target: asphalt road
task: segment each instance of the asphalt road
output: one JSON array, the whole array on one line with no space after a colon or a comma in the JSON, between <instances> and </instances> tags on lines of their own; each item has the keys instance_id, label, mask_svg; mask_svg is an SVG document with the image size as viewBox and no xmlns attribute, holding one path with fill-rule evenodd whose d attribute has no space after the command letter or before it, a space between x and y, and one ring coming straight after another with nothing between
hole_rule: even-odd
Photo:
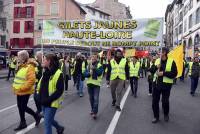
<instances>
[{"instance_id":1,"label":"asphalt road","mask_svg":"<svg viewBox=\"0 0 200 134\"><path fill-rule=\"evenodd\" d=\"M125 104L120 116L119 115L119 120L116 120L116 126L114 129L114 134L183 134L200 134L200 99L199 90L197 96L193 97L192 98L189 94L190 81L187 81L184 83L178 82L178 84L174 86L171 93L170 104L170 122L166 123L163 121L163 117L161 113L161 122L158 124L152 124L151 121L153 117L151 106L152 97L147 95L148 93L147 83L146 79L140 79L139 84L138 98L136 99L129 94L125 102ZM105 134L113 118L116 113L115 109L111 105L111 96L110 89L106 87L105 81L101 87L100 98L100 102L98 118L95 122L90 116L90 108L88 95L85 84L85 95L83 98L79 98L76 93L76 90L70 81L69 92L65 97L63 108L58 111L56 115L56 120L58 120L61 124L65 126L65 134ZM2 79L0 82L0 134L14 134L13 130L18 124L19 118L18 111L16 105L16 98L11 91L11 82L8 82ZM43 134L44 130L43 121L38 128L33 127L33 128L30 127L34 121L34 120L31 116L27 115L26 119L30 129L26 129L28 134ZM29 106L36 110L35 108L34 101L30 99ZM53 133L56 133L55 128Z\"/></svg>"}]
</instances>

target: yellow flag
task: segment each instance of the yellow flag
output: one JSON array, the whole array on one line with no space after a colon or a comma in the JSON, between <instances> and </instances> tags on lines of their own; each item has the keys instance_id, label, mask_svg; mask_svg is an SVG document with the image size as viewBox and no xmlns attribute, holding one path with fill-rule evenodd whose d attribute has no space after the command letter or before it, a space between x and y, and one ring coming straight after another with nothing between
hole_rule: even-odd
<instances>
[{"instance_id":1,"label":"yellow flag","mask_svg":"<svg viewBox=\"0 0 200 134\"><path fill-rule=\"evenodd\" d=\"M172 58L175 62L177 67L178 75L177 73L177 78L181 76L182 76L183 68L183 61L184 63L183 57L184 59L183 45L181 45L177 47L168 54L168 57Z\"/></svg>"},{"instance_id":2,"label":"yellow flag","mask_svg":"<svg viewBox=\"0 0 200 134\"><path fill-rule=\"evenodd\" d=\"M130 57L135 56L135 49L126 49L125 52L125 56L126 58Z\"/></svg>"}]
</instances>

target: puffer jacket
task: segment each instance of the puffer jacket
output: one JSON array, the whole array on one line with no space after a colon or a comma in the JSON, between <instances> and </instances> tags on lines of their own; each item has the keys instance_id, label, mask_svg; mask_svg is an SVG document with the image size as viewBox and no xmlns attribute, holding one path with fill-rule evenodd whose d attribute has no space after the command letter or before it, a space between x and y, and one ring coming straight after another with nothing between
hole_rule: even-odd
<instances>
[{"instance_id":1,"label":"puffer jacket","mask_svg":"<svg viewBox=\"0 0 200 134\"><path fill-rule=\"evenodd\" d=\"M34 92L34 87L36 80L35 68L37 65L37 61L36 63L35 59L29 59L27 63L23 64L22 63L19 67L19 69L29 66L27 65L30 65L28 69L26 79L27 79L24 85L17 91L13 88L15 87L12 88L14 93L14 94L19 95L24 95L33 94Z\"/></svg>"}]
</instances>

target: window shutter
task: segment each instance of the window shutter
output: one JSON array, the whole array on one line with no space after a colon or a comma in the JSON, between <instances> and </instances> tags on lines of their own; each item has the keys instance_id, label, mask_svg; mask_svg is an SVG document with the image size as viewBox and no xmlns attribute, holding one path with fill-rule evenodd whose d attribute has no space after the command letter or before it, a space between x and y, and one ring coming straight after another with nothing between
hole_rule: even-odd
<instances>
[{"instance_id":1,"label":"window shutter","mask_svg":"<svg viewBox=\"0 0 200 134\"><path fill-rule=\"evenodd\" d=\"M30 32L34 32L34 22L32 21L30 21Z\"/></svg>"},{"instance_id":2,"label":"window shutter","mask_svg":"<svg viewBox=\"0 0 200 134\"><path fill-rule=\"evenodd\" d=\"M15 4L20 4L21 2L21 0L15 0L14 3Z\"/></svg>"},{"instance_id":3,"label":"window shutter","mask_svg":"<svg viewBox=\"0 0 200 134\"><path fill-rule=\"evenodd\" d=\"M26 7L22 7L21 10L21 16L22 18L26 18Z\"/></svg>"},{"instance_id":4,"label":"window shutter","mask_svg":"<svg viewBox=\"0 0 200 134\"><path fill-rule=\"evenodd\" d=\"M19 48L25 48L25 44L24 39L19 39Z\"/></svg>"},{"instance_id":5,"label":"window shutter","mask_svg":"<svg viewBox=\"0 0 200 134\"><path fill-rule=\"evenodd\" d=\"M18 8L19 7L14 7L14 18L17 18Z\"/></svg>"},{"instance_id":6,"label":"window shutter","mask_svg":"<svg viewBox=\"0 0 200 134\"><path fill-rule=\"evenodd\" d=\"M20 21L14 21L13 26L13 33L19 33L20 31Z\"/></svg>"},{"instance_id":7,"label":"window shutter","mask_svg":"<svg viewBox=\"0 0 200 134\"><path fill-rule=\"evenodd\" d=\"M23 3L27 3L26 0L23 0Z\"/></svg>"},{"instance_id":8,"label":"window shutter","mask_svg":"<svg viewBox=\"0 0 200 134\"><path fill-rule=\"evenodd\" d=\"M30 38L30 47L31 49L34 45L34 39L32 38Z\"/></svg>"}]
</instances>

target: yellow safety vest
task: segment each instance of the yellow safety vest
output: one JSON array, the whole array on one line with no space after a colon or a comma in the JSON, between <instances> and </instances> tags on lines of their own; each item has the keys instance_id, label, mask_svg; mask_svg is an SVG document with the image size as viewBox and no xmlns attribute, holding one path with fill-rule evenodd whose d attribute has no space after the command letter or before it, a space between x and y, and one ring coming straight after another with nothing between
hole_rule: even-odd
<instances>
[{"instance_id":1,"label":"yellow safety vest","mask_svg":"<svg viewBox=\"0 0 200 134\"><path fill-rule=\"evenodd\" d=\"M9 65L10 68L15 69L16 68L16 64L14 64L15 61L16 60L12 58Z\"/></svg>"},{"instance_id":2,"label":"yellow safety vest","mask_svg":"<svg viewBox=\"0 0 200 134\"><path fill-rule=\"evenodd\" d=\"M82 63L82 75L86 70L85 64L86 64L84 60Z\"/></svg>"},{"instance_id":3,"label":"yellow safety vest","mask_svg":"<svg viewBox=\"0 0 200 134\"><path fill-rule=\"evenodd\" d=\"M139 79L139 72L140 66L140 62L136 62L135 66L132 61L131 63L130 61L129 68L129 73L130 77L138 77Z\"/></svg>"},{"instance_id":4,"label":"yellow safety vest","mask_svg":"<svg viewBox=\"0 0 200 134\"><path fill-rule=\"evenodd\" d=\"M112 70L111 71L110 81L111 80L115 80L118 76L119 79L124 80L126 79L125 73L126 59L125 58L121 59L121 60L119 64L117 64L117 62L113 59L110 61Z\"/></svg>"},{"instance_id":5,"label":"yellow safety vest","mask_svg":"<svg viewBox=\"0 0 200 134\"><path fill-rule=\"evenodd\" d=\"M193 62L189 62L189 71L188 75L191 76L192 72L192 70Z\"/></svg>"},{"instance_id":6,"label":"yellow safety vest","mask_svg":"<svg viewBox=\"0 0 200 134\"><path fill-rule=\"evenodd\" d=\"M87 81L87 84L92 84L97 86L101 86L102 78L103 75L100 76L99 77L98 75L97 80L92 79L92 76L89 77ZM103 67L102 66L99 62L97 68Z\"/></svg>"},{"instance_id":7,"label":"yellow safety vest","mask_svg":"<svg viewBox=\"0 0 200 134\"><path fill-rule=\"evenodd\" d=\"M56 88L57 82L62 72L59 68L54 75L50 78L48 88L49 96L50 96L58 89ZM62 105L62 103L64 99L63 94L61 97L51 103L51 107L58 108L60 108ZM37 93L39 94L41 83L42 78L41 78L37 86Z\"/></svg>"},{"instance_id":8,"label":"yellow safety vest","mask_svg":"<svg viewBox=\"0 0 200 134\"><path fill-rule=\"evenodd\" d=\"M27 72L30 65L26 66L28 67L23 67L20 69L18 71L15 76L13 86L16 91L20 90L21 87L23 87L21 86L25 84L26 80Z\"/></svg>"},{"instance_id":9,"label":"yellow safety vest","mask_svg":"<svg viewBox=\"0 0 200 134\"><path fill-rule=\"evenodd\" d=\"M174 59L168 58L167 61L166 65L165 72L170 72L172 68L173 60ZM169 78L165 76L163 78L163 82L166 83L173 84L173 79ZM158 77L156 73L155 72L153 81L155 82L157 78ZM160 59L157 59L159 60L155 60L157 61L156 64L157 65L161 64L160 63ZM158 61L159 61L159 62L158 63Z\"/></svg>"}]
</instances>

